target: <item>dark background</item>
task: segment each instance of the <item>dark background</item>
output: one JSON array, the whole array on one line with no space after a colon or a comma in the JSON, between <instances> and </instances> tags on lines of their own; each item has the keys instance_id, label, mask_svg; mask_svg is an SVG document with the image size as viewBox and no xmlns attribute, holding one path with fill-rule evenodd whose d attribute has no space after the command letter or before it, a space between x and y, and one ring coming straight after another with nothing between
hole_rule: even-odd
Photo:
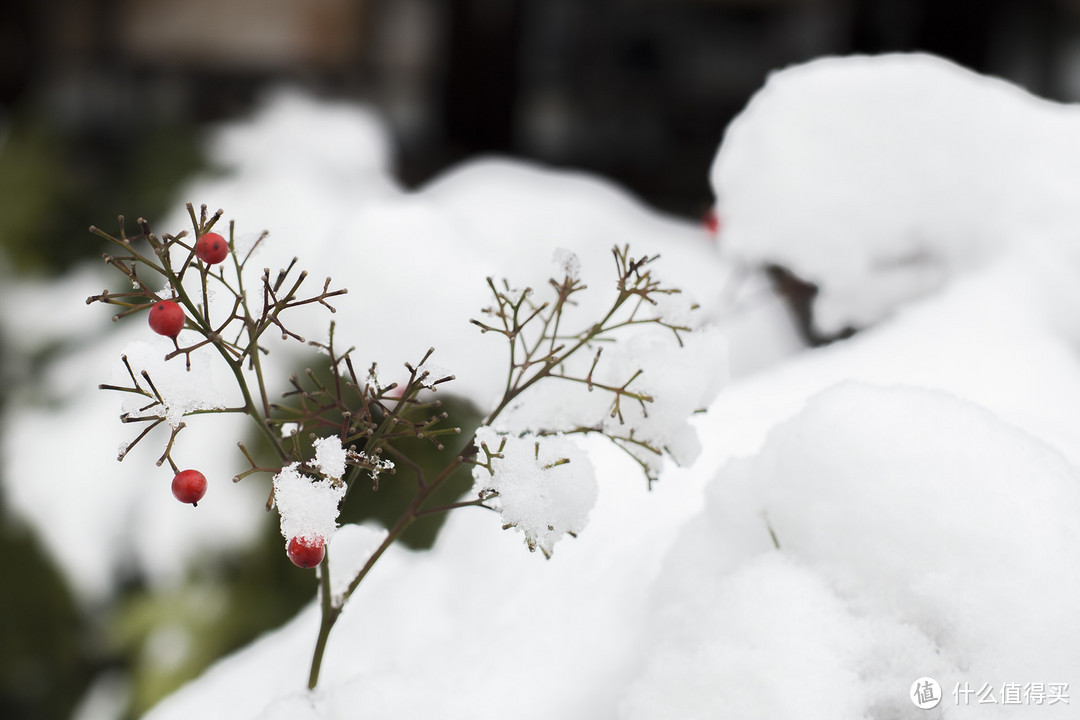
<instances>
[{"instance_id":1,"label":"dark background","mask_svg":"<svg viewBox=\"0 0 1080 720\"><path fill-rule=\"evenodd\" d=\"M0 272L50 275L98 251L84 230L121 212L152 217L167 211L181 179L214 161L204 156L199 141L206 124L245 114L266 89L285 81L329 98L354 98L380 109L395 136L398 177L411 187L470 155L502 153L596 172L615 180L658 208L696 218L712 204L706 174L725 127L774 69L823 55L921 50L948 57L972 69L1008 78L1045 97L1066 101L1080 98L1080 0L302 0L5 0L0 5ZM311 595L310 577L284 564L274 528L266 540L277 552L252 552L169 597L156 595L134 576L109 608L86 608L76 601L28 529L5 512L0 493L0 541L6 549L0 571L0 718L68 718L94 678L110 672L130 685L127 715L136 715L213 659L285 620ZM214 627L191 630L202 642L194 659L167 677L151 676L139 658L146 640L162 617L176 623L179 608L207 581L226 588L229 606L243 609ZM35 379L9 370L17 364L0 346L0 403L11 386Z\"/></svg>"},{"instance_id":2,"label":"dark background","mask_svg":"<svg viewBox=\"0 0 1080 720\"><path fill-rule=\"evenodd\" d=\"M43 268L67 260L72 252L55 248L70 221L82 227L90 209L111 215L123 207L148 217L166 201L176 180L202 163L196 140L200 125L246 112L265 87L287 80L329 97L357 98L379 107L392 126L398 150L398 176L413 186L450 164L476 153L505 153L598 172L620 182L662 210L696 215L711 203L705 175L725 126L773 69L823 55L920 49L946 56L970 68L1012 79L1045 97L1067 100L1077 95L1069 65L1077 53L1080 2L1061 0L390 0L5 0L0 27L0 114L10 141L0 163L12 166L12 142L46 145L58 185L33 201L59 215L0 221L0 240ZM43 258L26 245L51 248Z\"/></svg>"}]
</instances>

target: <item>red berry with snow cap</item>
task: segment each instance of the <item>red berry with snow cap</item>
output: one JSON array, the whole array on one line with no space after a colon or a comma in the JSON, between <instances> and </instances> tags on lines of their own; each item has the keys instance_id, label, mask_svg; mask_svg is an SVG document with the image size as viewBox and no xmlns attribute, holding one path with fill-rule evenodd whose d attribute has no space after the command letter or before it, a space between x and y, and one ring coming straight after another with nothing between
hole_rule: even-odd
<instances>
[{"instance_id":1,"label":"red berry with snow cap","mask_svg":"<svg viewBox=\"0 0 1080 720\"><path fill-rule=\"evenodd\" d=\"M164 300L155 303L150 309L148 318L150 327L154 332L167 337L175 338L183 327L185 322L185 315L183 309L177 302L170 300Z\"/></svg>"},{"instance_id":2,"label":"red berry with snow cap","mask_svg":"<svg viewBox=\"0 0 1080 720\"><path fill-rule=\"evenodd\" d=\"M177 473L172 482L172 492L178 501L196 506L198 501L204 497L207 489L207 480L200 471L189 469Z\"/></svg>"},{"instance_id":3,"label":"red berry with snow cap","mask_svg":"<svg viewBox=\"0 0 1080 720\"><path fill-rule=\"evenodd\" d=\"M297 566L305 569L314 567L321 563L325 554L324 539L317 536L310 538L303 536L291 538L288 544L287 553L291 562Z\"/></svg>"},{"instance_id":4,"label":"red berry with snow cap","mask_svg":"<svg viewBox=\"0 0 1080 720\"><path fill-rule=\"evenodd\" d=\"M195 245L195 252L198 258L204 262L211 265L222 262L227 257L229 250L228 244L221 235L213 232L209 232L200 236Z\"/></svg>"}]
</instances>

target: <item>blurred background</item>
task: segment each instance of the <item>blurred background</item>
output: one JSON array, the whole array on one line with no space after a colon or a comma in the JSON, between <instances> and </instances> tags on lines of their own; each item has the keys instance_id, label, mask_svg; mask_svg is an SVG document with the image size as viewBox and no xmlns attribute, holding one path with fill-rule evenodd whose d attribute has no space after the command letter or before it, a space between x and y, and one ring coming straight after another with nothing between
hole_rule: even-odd
<instances>
[{"instance_id":1,"label":"blurred background","mask_svg":"<svg viewBox=\"0 0 1080 720\"><path fill-rule=\"evenodd\" d=\"M207 127L248 114L266 91L285 83L324 98L360 101L382 115L393 138L396 175L406 187L414 187L464 158L495 153L591 171L613 179L657 209L700 220L712 203L706 174L724 129L774 69L824 55L919 50L940 54L972 69L1010 79L1041 96L1062 101L1080 100L1080 1L1071 0L194 0L5 0L0 9L0 279L54 276L102 250L85 229L123 212L152 218L171 210L181 181L215 166L201 142ZM197 578L185 588L162 596L134 575L106 605L79 603L27 524L7 510L0 492L0 534L5 550L0 583L0 718L135 717L214 659L289 618L311 595L310 579L265 552L229 559L213 581ZM40 381L35 372L56 348L37 349L31 358L10 344L0 348L0 403ZM147 656L172 652L162 617L185 623L196 644L181 660ZM206 606L237 608L206 624ZM272 527L266 543L281 544Z\"/></svg>"}]
</instances>

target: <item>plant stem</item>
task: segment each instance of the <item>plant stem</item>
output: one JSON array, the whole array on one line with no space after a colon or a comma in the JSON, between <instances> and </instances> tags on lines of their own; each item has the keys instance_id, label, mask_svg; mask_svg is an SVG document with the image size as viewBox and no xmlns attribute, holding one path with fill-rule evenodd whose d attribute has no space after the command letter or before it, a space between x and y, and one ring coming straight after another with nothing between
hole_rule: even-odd
<instances>
[{"instance_id":1,"label":"plant stem","mask_svg":"<svg viewBox=\"0 0 1080 720\"><path fill-rule=\"evenodd\" d=\"M308 679L308 689L313 691L318 682L322 660L326 647L330 632L341 611L340 607L335 607L331 596L329 550L327 548L320 570L321 620Z\"/></svg>"},{"instance_id":2,"label":"plant stem","mask_svg":"<svg viewBox=\"0 0 1080 720\"><path fill-rule=\"evenodd\" d=\"M450 463L428 484L419 486L416 494L408 507L389 530L387 536L370 557L343 594L339 604L333 604L329 591L329 566L326 560L324 570L320 579L322 590L322 620L310 668L308 689L312 690L316 687L329 634L341 613L341 609L381 557L406 529L418 518L427 513L420 508L430 495L459 468L463 461L458 457ZM450 510L451 505L441 509Z\"/></svg>"}]
</instances>

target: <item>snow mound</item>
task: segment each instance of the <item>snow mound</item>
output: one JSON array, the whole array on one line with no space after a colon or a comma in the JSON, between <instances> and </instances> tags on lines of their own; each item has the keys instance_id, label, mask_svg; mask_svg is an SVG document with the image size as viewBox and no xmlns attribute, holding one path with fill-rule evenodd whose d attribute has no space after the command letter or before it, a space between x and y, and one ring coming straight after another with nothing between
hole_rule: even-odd
<instances>
[{"instance_id":1,"label":"snow mound","mask_svg":"<svg viewBox=\"0 0 1080 720\"><path fill-rule=\"evenodd\" d=\"M392 200L402 192L391 174L394 157L388 128L373 110L359 103L321 100L295 89L281 87L268 93L251 116L219 124L206 138L206 155L216 170L193 178L179 191L174 211L163 218L152 218L155 231L175 233L185 229L191 232L191 224L183 203L206 204L210 212L223 208L225 222L217 227L225 235L228 220L236 220L236 247L248 249L265 229L271 236L257 248L252 270L270 267L274 272L298 256L313 276L312 283L327 276L340 277L342 268L334 261L342 225L360 206Z\"/></svg>"},{"instance_id":2,"label":"snow mound","mask_svg":"<svg viewBox=\"0 0 1080 720\"><path fill-rule=\"evenodd\" d=\"M723 303L724 279L730 270L699 225L652 210L616 184L585 172L563 170L514 159L489 157L465 162L445 172L419 190L423 197L445 212L450 223L477 253L492 260L518 286L545 287L552 272L552 258L556 251L570 251L578 257L577 270L592 285L613 285L611 247L629 244L635 258L660 253L659 274L664 277L664 268L676 268L679 286L706 309L714 311ZM595 310L594 300L585 296L587 314Z\"/></svg>"},{"instance_id":3,"label":"snow mound","mask_svg":"<svg viewBox=\"0 0 1080 720\"><path fill-rule=\"evenodd\" d=\"M1080 229L1080 209L1069 197L1080 180L1080 109L1041 100L1006 82L972 73L944 60L926 55L888 55L872 57L826 58L775 73L727 129L710 174L723 224L721 243L750 262L780 264L821 289L815 303L815 324L826 333L876 322L901 303L940 288L954 273L982 265L1009 246L1049 244L1064 248L1076 264L1075 238Z\"/></svg>"},{"instance_id":4,"label":"snow mound","mask_svg":"<svg viewBox=\"0 0 1080 720\"><path fill-rule=\"evenodd\" d=\"M270 91L262 100L260 106L250 118L223 124L208 142L208 154L215 164L227 169L253 175L278 172L284 169L315 168L339 180L355 180L360 177L389 177L392 161L389 129L376 114L353 102L335 102L318 99L298 89L283 87Z\"/></svg>"},{"instance_id":5,"label":"snow mound","mask_svg":"<svg viewBox=\"0 0 1080 720\"><path fill-rule=\"evenodd\" d=\"M1072 650L1080 640L1080 621L1073 610L1080 582L1061 568L1080 561L1080 533L1074 520L1080 510L1080 476L1057 451L977 406L937 391L847 383L822 392L794 418L775 429L758 455L731 463L708 488L706 509L674 546L649 627L652 639L643 650L646 670L634 681L623 706L624 718L711 717L719 706L733 719L798 716L804 718L922 717L906 695L913 679L930 674L950 693L956 686L992 684L1000 695L1004 683L1061 683L1080 675L1080 660ZM953 717L965 708L949 696L942 717ZM1008 718L1032 711L1020 706Z\"/></svg>"}]
</instances>

